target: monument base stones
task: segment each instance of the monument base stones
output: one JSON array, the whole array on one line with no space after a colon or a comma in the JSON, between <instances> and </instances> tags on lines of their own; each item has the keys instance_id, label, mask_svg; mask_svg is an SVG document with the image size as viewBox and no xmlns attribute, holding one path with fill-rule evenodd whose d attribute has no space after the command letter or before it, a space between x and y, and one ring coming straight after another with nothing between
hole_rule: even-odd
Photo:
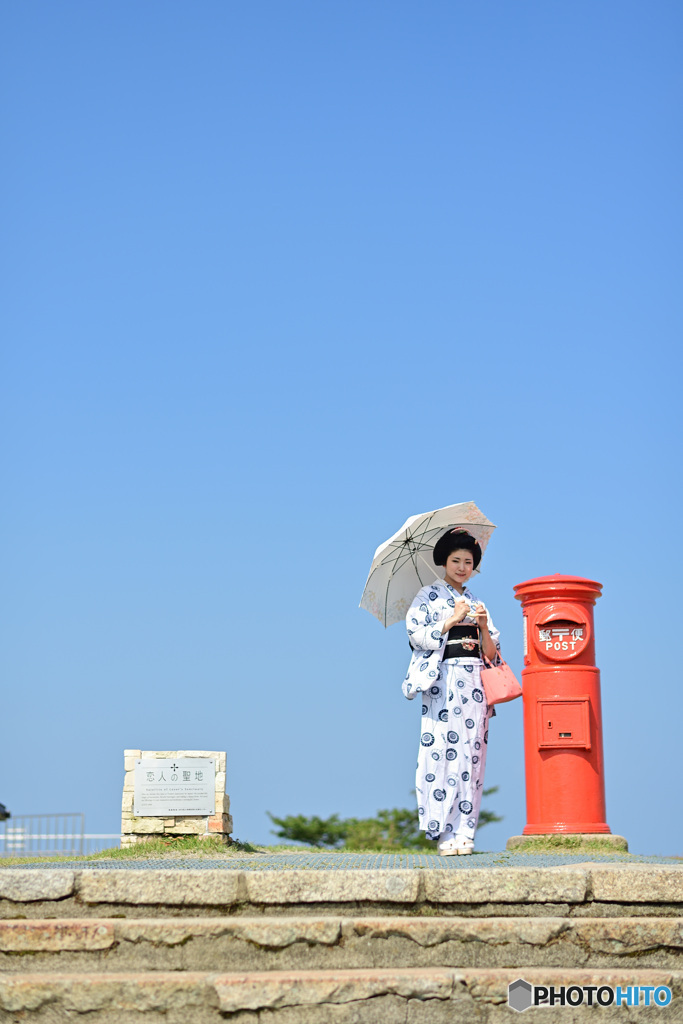
<instances>
[{"instance_id":1,"label":"monument base stones","mask_svg":"<svg viewBox=\"0 0 683 1024\"><path fill-rule=\"evenodd\" d=\"M165 751L124 750L125 773L122 806L121 847L126 848L151 838L193 836L202 839L218 836L226 845L231 842L232 822L229 797L226 793L226 752L187 750Z\"/></svg>"}]
</instances>

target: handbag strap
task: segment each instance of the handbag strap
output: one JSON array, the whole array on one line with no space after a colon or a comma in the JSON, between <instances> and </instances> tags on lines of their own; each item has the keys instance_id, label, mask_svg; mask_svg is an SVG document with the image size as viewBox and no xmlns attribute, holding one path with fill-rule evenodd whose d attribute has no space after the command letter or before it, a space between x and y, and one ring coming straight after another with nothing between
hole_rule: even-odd
<instances>
[{"instance_id":1,"label":"handbag strap","mask_svg":"<svg viewBox=\"0 0 683 1024\"><path fill-rule=\"evenodd\" d=\"M479 644L480 656L485 668L490 668L501 667L499 666L494 666L492 662L487 657L484 653L481 632L481 628L477 625L479 640ZM499 650L497 650L496 657L500 660L501 664L506 664L505 660Z\"/></svg>"},{"instance_id":2,"label":"handbag strap","mask_svg":"<svg viewBox=\"0 0 683 1024\"><path fill-rule=\"evenodd\" d=\"M490 668L501 667L499 666L495 666L491 661L485 654L483 648L481 640L481 629L480 632L480 656L485 668ZM506 664L505 660L501 654L500 650L497 650L496 657L500 660L501 664Z\"/></svg>"}]
</instances>

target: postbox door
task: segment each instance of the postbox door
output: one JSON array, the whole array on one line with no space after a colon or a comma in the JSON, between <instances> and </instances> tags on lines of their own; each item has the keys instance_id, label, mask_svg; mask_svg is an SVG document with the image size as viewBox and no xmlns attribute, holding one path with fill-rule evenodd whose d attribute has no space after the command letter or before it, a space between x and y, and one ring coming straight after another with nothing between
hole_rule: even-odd
<instances>
[{"instance_id":1,"label":"postbox door","mask_svg":"<svg viewBox=\"0 0 683 1024\"><path fill-rule=\"evenodd\" d=\"M590 723L590 700L588 696L578 696L572 699L554 698L537 698L537 732L539 749L566 748L576 747L591 750Z\"/></svg>"}]
</instances>

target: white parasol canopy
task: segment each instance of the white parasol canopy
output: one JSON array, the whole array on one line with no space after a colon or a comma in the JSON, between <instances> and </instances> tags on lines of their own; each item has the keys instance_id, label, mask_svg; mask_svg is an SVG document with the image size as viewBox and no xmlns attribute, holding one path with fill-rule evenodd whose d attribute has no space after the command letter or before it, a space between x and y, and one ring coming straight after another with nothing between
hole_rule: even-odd
<instances>
[{"instance_id":1,"label":"white parasol canopy","mask_svg":"<svg viewBox=\"0 0 683 1024\"><path fill-rule=\"evenodd\" d=\"M434 580L435 576L444 577L443 567L434 567L432 556L434 544L446 530L463 527L479 542L483 553L495 527L473 502L469 501L410 517L397 532L376 550L360 603L386 627L404 618L418 590Z\"/></svg>"}]
</instances>

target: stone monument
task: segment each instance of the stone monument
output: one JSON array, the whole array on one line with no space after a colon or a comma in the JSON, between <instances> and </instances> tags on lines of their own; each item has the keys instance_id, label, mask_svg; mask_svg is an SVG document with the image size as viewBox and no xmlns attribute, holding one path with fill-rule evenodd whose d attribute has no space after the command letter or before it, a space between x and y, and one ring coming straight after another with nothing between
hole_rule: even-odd
<instances>
[{"instance_id":1,"label":"stone monument","mask_svg":"<svg viewBox=\"0 0 683 1024\"><path fill-rule=\"evenodd\" d=\"M226 845L231 842L232 822L229 797L226 793L226 752L187 750L164 751L124 750L125 772L122 805L121 848L126 848L153 837L172 836L195 836L201 839L219 837Z\"/></svg>"}]
</instances>

